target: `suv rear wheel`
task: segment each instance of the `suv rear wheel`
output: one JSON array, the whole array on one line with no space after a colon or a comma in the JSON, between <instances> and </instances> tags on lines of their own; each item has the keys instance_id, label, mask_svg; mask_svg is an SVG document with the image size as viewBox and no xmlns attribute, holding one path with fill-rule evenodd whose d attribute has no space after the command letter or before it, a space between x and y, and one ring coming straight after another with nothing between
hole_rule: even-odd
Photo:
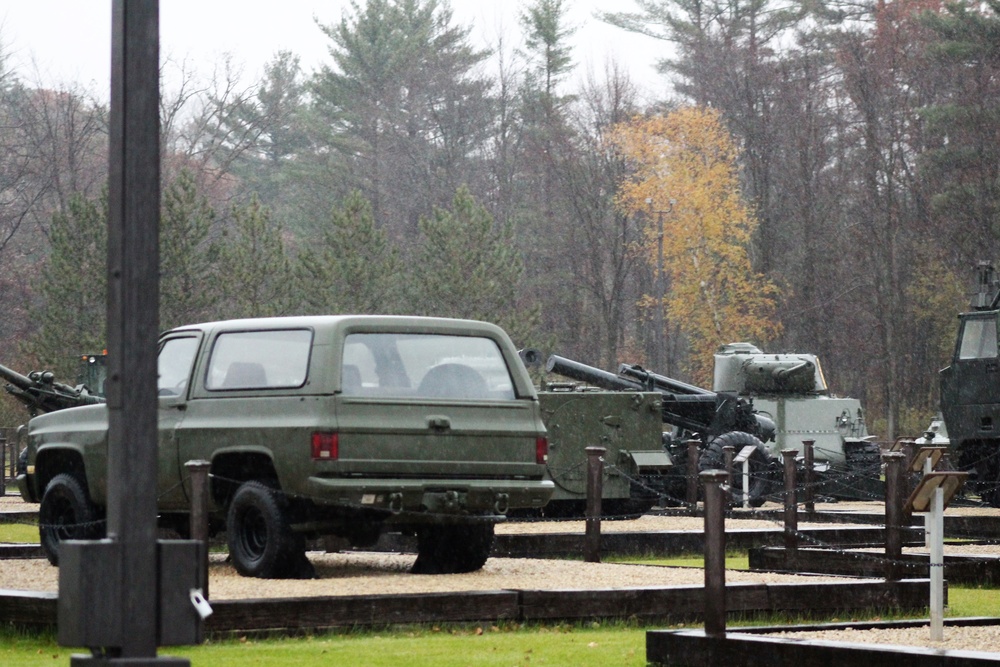
<instances>
[{"instance_id":1,"label":"suv rear wheel","mask_svg":"<svg viewBox=\"0 0 1000 667\"><path fill-rule=\"evenodd\" d=\"M68 473L60 473L52 478L46 486L39 508L39 527L40 541L47 558L52 565L58 565L58 549L60 541L70 539L98 539L105 534L102 512L91 502L86 489L86 484L75 475Z\"/></svg>"},{"instance_id":2,"label":"suv rear wheel","mask_svg":"<svg viewBox=\"0 0 1000 667\"><path fill-rule=\"evenodd\" d=\"M230 554L234 567L241 575L262 578L308 578L314 575L305 554L304 539L292 532L287 514L287 501L281 492L257 481L247 481L239 487L233 497L227 516L227 536Z\"/></svg>"},{"instance_id":3,"label":"suv rear wheel","mask_svg":"<svg viewBox=\"0 0 1000 667\"><path fill-rule=\"evenodd\" d=\"M452 524L423 526L418 531L418 556L411 570L415 574L447 574L472 572L480 569L488 559L492 546L494 534L494 524L490 523L475 524Z\"/></svg>"}]
</instances>

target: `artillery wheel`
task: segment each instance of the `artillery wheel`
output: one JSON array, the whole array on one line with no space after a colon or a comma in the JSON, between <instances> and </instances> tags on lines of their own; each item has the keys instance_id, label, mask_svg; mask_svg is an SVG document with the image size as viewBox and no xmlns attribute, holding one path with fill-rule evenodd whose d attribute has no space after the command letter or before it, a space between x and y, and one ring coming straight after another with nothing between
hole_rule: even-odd
<instances>
[{"instance_id":1,"label":"artillery wheel","mask_svg":"<svg viewBox=\"0 0 1000 667\"><path fill-rule=\"evenodd\" d=\"M39 527L40 541L47 558L52 565L58 565L59 542L69 539L97 539L104 535L105 527L100 509L92 503L86 489L86 483L77 476L70 473L62 473L53 477L46 486L39 508Z\"/></svg>"},{"instance_id":2,"label":"artillery wheel","mask_svg":"<svg viewBox=\"0 0 1000 667\"><path fill-rule=\"evenodd\" d=\"M731 487L733 503L737 505L743 505L744 492L748 493L749 506L758 507L764 503L771 487L772 458L761 441L750 433L734 431L715 437L706 447L699 460L699 470L725 469L725 457L723 447L732 445L737 455L746 446L751 445L756 448L749 458L749 490L743 490L742 465L735 466Z\"/></svg>"},{"instance_id":3,"label":"artillery wheel","mask_svg":"<svg viewBox=\"0 0 1000 667\"><path fill-rule=\"evenodd\" d=\"M287 501L281 492L257 481L247 481L240 486L232 498L227 517L227 537L230 554L234 567L241 575L262 578L311 578L314 574L305 553L304 539L292 532L287 514Z\"/></svg>"},{"instance_id":4,"label":"artillery wheel","mask_svg":"<svg viewBox=\"0 0 1000 667\"><path fill-rule=\"evenodd\" d=\"M410 571L416 574L448 574L472 572L481 569L487 560L491 551L494 534L494 523L478 523L476 524L453 524L421 526L417 531L418 543L418 556Z\"/></svg>"}]
</instances>

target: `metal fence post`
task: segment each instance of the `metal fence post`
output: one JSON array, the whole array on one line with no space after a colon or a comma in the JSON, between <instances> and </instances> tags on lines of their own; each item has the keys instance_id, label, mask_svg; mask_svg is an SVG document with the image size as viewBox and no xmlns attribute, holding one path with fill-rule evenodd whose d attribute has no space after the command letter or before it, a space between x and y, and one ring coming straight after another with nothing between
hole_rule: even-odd
<instances>
[{"instance_id":1,"label":"metal fence post","mask_svg":"<svg viewBox=\"0 0 1000 667\"><path fill-rule=\"evenodd\" d=\"M784 466L785 487L784 508L784 540L786 552L786 561L794 558L797 554L798 539L797 530L796 468L795 459L798 454L798 450L781 450Z\"/></svg>"},{"instance_id":2,"label":"metal fence post","mask_svg":"<svg viewBox=\"0 0 1000 667\"><path fill-rule=\"evenodd\" d=\"M0 496L6 495L6 485L9 472L13 473L14 469L13 464L8 469L8 445L7 438L5 433L0 433ZM9 475L13 478L14 474Z\"/></svg>"},{"instance_id":3,"label":"metal fence post","mask_svg":"<svg viewBox=\"0 0 1000 667\"><path fill-rule=\"evenodd\" d=\"M589 447L585 449L587 456L588 468L586 524L584 546L584 562L600 562L601 527L603 466L606 449L602 447Z\"/></svg>"},{"instance_id":4,"label":"metal fence post","mask_svg":"<svg viewBox=\"0 0 1000 667\"><path fill-rule=\"evenodd\" d=\"M717 470L701 472L700 477L704 487L705 583L705 634L711 636L725 635L726 629L725 558L726 553L725 538L725 512L726 504L722 485L727 477L725 471Z\"/></svg>"},{"instance_id":5,"label":"metal fence post","mask_svg":"<svg viewBox=\"0 0 1000 667\"><path fill-rule=\"evenodd\" d=\"M697 510L698 486L699 456L699 441L693 439L687 441L687 464L686 468L687 478L687 490L686 499L688 507L692 514Z\"/></svg>"},{"instance_id":6,"label":"metal fence post","mask_svg":"<svg viewBox=\"0 0 1000 667\"><path fill-rule=\"evenodd\" d=\"M190 475L191 483L191 509L189 517L189 538L200 542L200 577L202 593L205 599L209 599L209 584L208 561L209 550L208 509L208 476L211 465L209 461L201 460L193 460L185 462L185 467Z\"/></svg>"},{"instance_id":7,"label":"metal fence post","mask_svg":"<svg viewBox=\"0 0 1000 667\"><path fill-rule=\"evenodd\" d=\"M803 440L805 476L804 503L804 508L807 513L811 513L815 512L815 481L814 458L814 440Z\"/></svg>"},{"instance_id":8,"label":"metal fence post","mask_svg":"<svg viewBox=\"0 0 1000 667\"><path fill-rule=\"evenodd\" d=\"M727 493L725 494L728 506L733 504L733 494L732 490L733 482L735 447L732 445L725 445L723 449L726 476L726 483Z\"/></svg>"},{"instance_id":9,"label":"metal fence post","mask_svg":"<svg viewBox=\"0 0 1000 667\"><path fill-rule=\"evenodd\" d=\"M903 470L905 459L905 455L899 452L889 452L882 455L885 466L886 485L885 504L885 554L886 560L885 577L887 581L895 581L900 579L899 567L902 551L902 539L901 532L903 516L903 495L904 491Z\"/></svg>"}]
</instances>

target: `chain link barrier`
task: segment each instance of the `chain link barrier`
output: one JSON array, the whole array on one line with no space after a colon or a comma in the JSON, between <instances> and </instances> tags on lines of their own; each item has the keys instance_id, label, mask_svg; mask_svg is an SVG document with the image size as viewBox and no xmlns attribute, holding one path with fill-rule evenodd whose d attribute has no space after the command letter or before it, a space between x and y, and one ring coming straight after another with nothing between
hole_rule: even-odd
<instances>
[{"instance_id":1,"label":"chain link barrier","mask_svg":"<svg viewBox=\"0 0 1000 667\"><path fill-rule=\"evenodd\" d=\"M836 473L824 473L822 479L807 483L796 483L796 507L804 506L801 493L810 488L816 493L829 486L857 491L861 502L884 501L883 497L864 490L863 482L880 481L881 466L876 466L870 471L840 471ZM663 480L663 476L652 478L634 475L628 470L613 464L605 466L606 473L618 475L628 481L634 491L643 493L642 500L661 507L665 516L674 511L679 516L690 515L686 497L679 497L670 493L654 482ZM890 559L882 555L822 540L815 535L800 529L791 532L797 540L812 547L882 566L892 565L903 569L926 570L928 563ZM778 530L786 532L782 509L758 509L729 511L726 516L733 520L748 519L769 522ZM949 530L948 539L958 539L982 545L1000 545L1000 536L977 535L972 528L957 527ZM510 516L507 521L519 523L585 521L585 516L556 517L534 516ZM772 471L762 475L751 475L752 480L766 480L773 489L767 497L770 502L782 503L786 493L784 488L778 488ZM386 516L401 517L413 516L425 521L435 517L454 518L454 514L408 511L393 511L385 509ZM0 524L29 526L43 528L39 522L0 512ZM106 517L94 521L72 524L60 524L51 526L62 529L89 529L107 526ZM373 506L356 503L339 504L337 509L371 512ZM637 519L638 513L620 514L601 514L604 521ZM243 480L210 474L209 479L238 486ZM996 558L985 556L966 556L964 563L995 562ZM321 498L300 494L285 494L290 500L315 501ZM190 475L162 492L161 496L171 493L190 481ZM969 499L964 499L963 504L967 506L985 506ZM897 526L905 530L922 529L919 525ZM678 484L687 478L683 474L671 477ZM800 512L799 518L808 521L810 515ZM664 509L663 505L679 507L675 510ZM582 463L571 468L578 469L584 467ZM1000 526L1000 508L996 518ZM775 518L774 514L782 514L782 518ZM734 477L741 473L734 470Z\"/></svg>"}]
</instances>

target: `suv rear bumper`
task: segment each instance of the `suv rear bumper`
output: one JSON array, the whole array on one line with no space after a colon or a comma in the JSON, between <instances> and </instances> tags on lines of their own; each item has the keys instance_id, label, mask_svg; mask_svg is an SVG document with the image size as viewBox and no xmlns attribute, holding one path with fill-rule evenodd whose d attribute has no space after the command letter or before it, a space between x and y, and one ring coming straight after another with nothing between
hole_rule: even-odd
<instances>
[{"instance_id":1,"label":"suv rear bumper","mask_svg":"<svg viewBox=\"0 0 1000 667\"><path fill-rule=\"evenodd\" d=\"M448 514L475 513L505 514L510 509L542 508L552 496L554 485L550 480L474 480L452 479L443 480L375 479L368 480L310 477L306 485L309 500L319 506L352 506L363 509L387 510L392 512L413 511Z\"/></svg>"}]
</instances>

